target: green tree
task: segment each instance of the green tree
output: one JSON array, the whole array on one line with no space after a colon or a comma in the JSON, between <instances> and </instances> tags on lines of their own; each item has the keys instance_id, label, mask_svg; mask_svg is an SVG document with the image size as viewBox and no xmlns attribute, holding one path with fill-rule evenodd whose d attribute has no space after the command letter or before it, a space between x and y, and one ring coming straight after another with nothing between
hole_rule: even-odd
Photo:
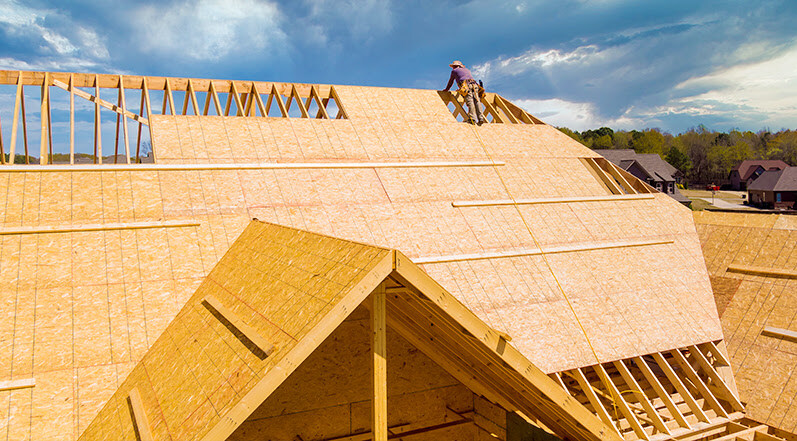
<instances>
[{"instance_id":1,"label":"green tree","mask_svg":"<svg viewBox=\"0 0 797 441\"><path fill-rule=\"evenodd\" d=\"M692 164L690 158L676 146L669 147L670 148L665 156L665 160L674 167L679 170L686 175L691 168Z\"/></svg>"}]
</instances>

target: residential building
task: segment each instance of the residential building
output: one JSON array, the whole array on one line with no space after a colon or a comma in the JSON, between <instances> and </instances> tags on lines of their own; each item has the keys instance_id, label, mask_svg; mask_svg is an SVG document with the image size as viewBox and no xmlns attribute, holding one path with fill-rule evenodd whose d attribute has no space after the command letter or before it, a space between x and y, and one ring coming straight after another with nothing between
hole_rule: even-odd
<instances>
[{"instance_id":1,"label":"residential building","mask_svg":"<svg viewBox=\"0 0 797 441\"><path fill-rule=\"evenodd\" d=\"M769 170L765 171L755 180L748 187L748 199L751 204L763 208L786 209L797 209L795 205L797 201L797 167L787 167L779 170Z\"/></svg>"},{"instance_id":2,"label":"residential building","mask_svg":"<svg viewBox=\"0 0 797 441\"><path fill-rule=\"evenodd\" d=\"M599 149L594 151L618 166L657 190L668 195L688 207L692 201L681 194L677 187L683 181L683 173L665 161L657 154L640 154L631 149Z\"/></svg>"},{"instance_id":3,"label":"residential building","mask_svg":"<svg viewBox=\"0 0 797 441\"><path fill-rule=\"evenodd\" d=\"M731 170L728 177L731 183L732 190L743 191L764 172L768 170L780 170L789 166L782 160L745 160Z\"/></svg>"}]
</instances>

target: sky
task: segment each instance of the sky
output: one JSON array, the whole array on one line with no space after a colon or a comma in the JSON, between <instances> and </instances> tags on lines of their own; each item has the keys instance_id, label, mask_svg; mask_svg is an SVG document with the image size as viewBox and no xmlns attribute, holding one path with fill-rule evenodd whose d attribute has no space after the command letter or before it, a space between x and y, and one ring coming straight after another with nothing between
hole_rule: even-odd
<instances>
[{"instance_id":1,"label":"sky","mask_svg":"<svg viewBox=\"0 0 797 441\"><path fill-rule=\"evenodd\" d=\"M448 78L450 61L460 59L489 90L506 97L549 124L583 130L605 126L625 130L655 128L677 134L701 124L716 130L797 129L797 1L723 1L521 0L511 1L271 0L46 1L0 0L0 69L13 69L156 75L184 77L443 89Z\"/></svg>"}]
</instances>

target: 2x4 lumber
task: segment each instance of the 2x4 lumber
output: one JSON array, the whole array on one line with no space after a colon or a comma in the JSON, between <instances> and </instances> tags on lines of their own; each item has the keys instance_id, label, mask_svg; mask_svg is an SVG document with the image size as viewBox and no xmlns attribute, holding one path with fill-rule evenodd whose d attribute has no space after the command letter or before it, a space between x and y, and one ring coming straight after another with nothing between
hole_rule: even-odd
<instances>
[{"instance_id":1,"label":"2x4 lumber","mask_svg":"<svg viewBox=\"0 0 797 441\"><path fill-rule=\"evenodd\" d=\"M363 162L345 163L323 162L299 163L233 163L229 164L221 163L191 164L129 164L81 165L54 165L44 166L36 165L26 166L20 165L3 167L2 172L61 172L68 171L77 172L130 171L183 171L206 170L250 170L273 169L348 169L389 168L393 169L412 168L447 168L470 167L491 167L495 165L501 166L505 163L494 163L483 161L468 162L444 161L431 161L427 162Z\"/></svg>"},{"instance_id":2,"label":"2x4 lumber","mask_svg":"<svg viewBox=\"0 0 797 441\"><path fill-rule=\"evenodd\" d=\"M601 420L608 426L612 427L617 432L618 436L622 436L618 429L615 425L613 420L609 414L601 401L594 391L592 386L589 382L580 367L568 372L574 378L575 378L583 392L584 392L593 408Z\"/></svg>"},{"instance_id":3,"label":"2x4 lumber","mask_svg":"<svg viewBox=\"0 0 797 441\"><path fill-rule=\"evenodd\" d=\"M0 391L7 391L35 387L35 378L26 378L24 379L8 380L4 381L0 381Z\"/></svg>"},{"instance_id":4,"label":"2x4 lumber","mask_svg":"<svg viewBox=\"0 0 797 441\"><path fill-rule=\"evenodd\" d=\"M124 111L117 105L109 102L99 97L99 88L95 87L95 95L92 95L82 90L78 89L74 85L74 81L72 87L67 83L62 82L58 80L52 80L52 85L66 91L92 102L97 106L101 106L116 113L124 113L129 118L144 124L149 124L148 119L128 111ZM134 88L138 89L139 87Z\"/></svg>"},{"instance_id":5,"label":"2x4 lumber","mask_svg":"<svg viewBox=\"0 0 797 441\"><path fill-rule=\"evenodd\" d=\"M138 439L141 441L153 441L154 439L149 424L140 394L137 388L134 388L130 390L128 397L132 410L135 428L138 435Z\"/></svg>"},{"instance_id":6,"label":"2x4 lumber","mask_svg":"<svg viewBox=\"0 0 797 441\"><path fill-rule=\"evenodd\" d=\"M645 430L644 430L636 416L622 396L620 391L611 379L602 364L598 364L593 366L593 367L604 386L609 392L614 402L619 408L621 412L631 426L635 434L641 439L649 440L650 439Z\"/></svg>"},{"instance_id":7,"label":"2x4 lumber","mask_svg":"<svg viewBox=\"0 0 797 441\"><path fill-rule=\"evenodd\" d=\"M298 92L294 85L291 89L289 97L287 103L286 107L290 110L291 105L294 100L300 111L301 118L309 118L308 112Z\"/></svg>"},{"instance_id":8,"label":"2x4 lumber","mask_svg":"<svg viewBox=\"0 0 797 441\"><path fill-rule=\"evenodd\" d=\"M679 350L676 349L669 352L685 376L695 387L712 409L714 409L717 415L727 418L728 414L708 387L694 370L690 364Z\"/></svg>"},{"instance_id":9,"label":"2x4 lumber","mask_svg":"<svg viewBox=\"0 0 797 441\"><path fill-rule=\"evenodd\" d=\"M673 243L673 240L626 240L624 241L613 241L597 243L593 242L585 244L572 244L549 247L516 250L456 255L435 256L419 257L412 260L417 264L435 264L464 261L480 260L500 258L506 258L552 254L598 250L620 248L625 248L660 245Z\"/></svg>"},{"instance_id":10,"label":"2x4 lumber","mask_svg":"<svg viewBox=\"0 0 797 441\"><path fill-rule=\"evenodd\" d=\"M195 115L200 115L199 110L197 98L195 90L190 79L189 78L188 87L188 94L190 97L194 114Z\"/></svg>"},{"instance_id":11,"label":"2x4 lumber","mask_svg":"<svg viewBox=\"0 0 797 441\"><path fill-rule=\"evenodd\" d=\"M628 194L634 194L637 192L629 182L623 175L618 172L618 168L612 163L607 161L605 164L608 169L608 173L620 184L624 191Z\"/></svg>"},{"instance_id":12,"label":"2x4 lumber","mask_svg":"<svg viewBox=\"0 0 797 441\"><path fill-rule=\"evenodd\" d=\"M75 126L75 108L74 99L75 95L74 88L74 75L70 74L68 82L68 90L70 94L69 100L70 124L70 139L69 143L70 147L70 164L74 164Z\"/></svg>"},{"instance_id":13,"label":"2x4 lumber","mask_svg":"<svg viewBox=\"0 0 797 441\"><path fill-rule=\"evenodd\" d=\"M164 101L168 101L169 109L171 115L176 115L174 103L174 99L169 79L167 79L165 83L165 90ZM165 114L165 110L163 113Z\"/></svg>"},{"instance_id":14,"label":"2x4 lumber","mask_svg":"<svg viewBox=\"0 0 797 441\"><path fill-rule=\"evenodd\" d=\"M209 90L213 100L214 107L216 111L217 116L222 116L223 113L220 100L216 89L213 82L210 82Z\"/></svg>"},{"instance_id":15,"label":"2x4 lumber","mask_svg":"<svg viewBox=\"0 0 797 441\"><path fill-rule=\"evenodd\" d=\"M308 106L309 108L309 103L311 99L315 99L319 109L315 117L318 118L329 119L329 116L326 110L325 105L322 101L317 86L311 86L310 95L308 98Z\"/></svg>"},{"instance_id":16,"label":"2x4 lumber","mask_svg":"<svg viewBox=\"0 0 797 441\"><path fill-rule=\"evenodd\" d=\"M252 327L223 304L217 299L211 295L207 295L202 300L214 309L251 342L261 350L265 356L269 356L274 350L274 345L269 342Z\"/></svg>"},{"instance_id":17,"label":"2x4 lumber","mask_svg":"<svg viewBox=\"0 0 797 441\"><path fill-rule=\"evenodd\" d=\"M192 220L180 221L182 220L168 220L166 221L136 222L97 224L69 225L35 226L30 226L6 228L0 229L0 236L9 235L43 234L76 232L97 231L130 230L160 228L194 227L200 225L200 222Z\"/></svg>"},{"instance_id":18,"label":"2x4 lumber","mask_svg":"<svg viewBox=\"0 0 797 441\"><path fill-rule=\"evenodd\" d=\"M712 439L712 441L725 441L746 440L751 441L754 439L755 433L766 433L767 427L766 425L757 425L759 426L750 427L742 429L740 428L726 435L722 436ZM729 427L732 423L729 423Z\"/></svg>"},{"instance_id":19,"label":"2x4 lumber","mask_svg":"<svg viewBox=\"0 0 797 441\"><path fill-rule=\"evenodd\" d=\"M0 118L0 164L4 164L6 163L5 156L5 150L3 142L2 129L2 118Z\"/></svg>"},{"instance_id":20,"label":"2x4 lumber","mask_svg":"<svg viewBox=\"0 0 797 441\"><path fill-rule=\"evenodd\" d=\"M781 339L794 342L797 342L797 332L785 329L777 328L769 326L765 326L762 331L762 335Z\"/></svg>"},{"instance_id":21,"label":"2x4 lumber","mask_svg":"<svg viewBox=\"0 0 797 441\"><path fill-rule=\"evenodd\" d=\"M797 271L793 270L748 265L730 264L727 269L728 272L732 272L746 274L770 277L787 278L797 278Z\"/></svg>"},{"instance_id":22,"label":"2x4 lumber","mask_svg":"<svg viewBox=\"0 0 797 441\"><path fill-rule=\"evenodd\" d=\"M606 172L598 163L595 158L583 158L588 164L595 172L603 182L609 189L613 194L624 194L624 192L617 182L609 175Z\"/></svg>"},{"instance_id":23,"label":"2x4 lumber","mask_svg":"<svg viewBox=\"0 0 797 441\"><path fill-rule=\"evenodd\" d=\"M706 352L710 352L713 356L717 364L724 366L730 366L730 362L725 354L715 342L709 342L707 343L698 345L701 350L705 349Z\"/></svg>"},{"instance_id":24,"label":"2x4 lumber","mask_svg":"<svg viewBox=\"0 0 797 441\"><path fill-rule=\"evenodd\" d=\"M240 99L240 95L238 91L236 86L235 81L230 81L230 95L231 93L237 109L236 116L243 116L243 106ZM229 107L229 100L228 105Z\"/></svg>"},{"instance_id":25,"label":"2x4 lumber","mask_svg":"<svg viewBox=\"0 0 797 441\"><path fill-rule=\"evenodd\" d=\"M702 422L708 423L709 419L700 406L696 401L680 378L672 368L668 361L659 353L654 353L652 355L658 367L663 371L665 375L695 416Z\"/></svg>"},{"instance_id":26,"label":"2x4 lumber","mask_svg":"<svg viewBox=\"0 0 797 441\"><path fill-rule=\"evenodd\" d=\"M550 377L560 385L564 390L569 392L567 387L563 380L561 375L557 372L555 373L549 373L548 376Z\"/></svg>"},{"instance_id":27,"label":"2x4 lumber","mask_svg":"<svg viewBox=\"0 0 797 441\"><path fill-rule=\"evenodd\" d=\"M718 373L715 368L711 365L702 352L698 347L693 345L694 346L689 346L690 355L696 360L701 369L720 391L723 399L729 403L734 411L744 411L744 406L737 397L730 389L723 379Z\"/></svg>"},{"instance_id":28,"label":"2x4 lumber","mask_svg":"<svg viewBox=\"0 0 797 441\"><path fill-rule=\"evenodd\" d=\"M387 410L387 348L386 297L384 283L381 283L371 296L372 306L371 310L372 322L372 357L373 389L371 418L374 441L387 441L388 437Z\"/></svg>"},{"instance_id":29,"label":"2x4 lumber","mask_svg":"<svg viewBox=\"0 0 797 441\"><path fill-rule=\"evenodd\" d=\"M95 92L97 99L95 102L94 137L94 163L102 164L102 153L101 130L101 126L100 105L99 101L100 95L100 90L98 77L95 74Z\"/></svg>"},{"instance_id":30,"label":"2x4 lumber","mask_svg":"<svg viewBox=\"0 0 797 441\"><path fill-rule=\"evenodd\" d=\"M256 86L254 82L252 92L254 96L258 111L260 112L261 117L265 117L268 116L266 111L265 106L259 91Z\"/></svg>"},{"instance_id":31,"label":"2x4 lumber","mask_svg":"<svg viewBox=\"0 0 797 441\"><path fill-rule=\"evenodd\" d=\"M123 126L123 132L125 152L126 162L128 164L130 164L130 160L129 139L127 122L126 115L127 112L126 109L125 93L123 77L121 74L119 77L119 91L120 97L121 113L117 114L122 117L121 118Z\"/></svg>"},{"instance_id":32,"label":"2x4 lumber","mask_svg":"<svg viewBox=\"0 0 797 441\"><path fill-rule=\"evenodd\" d=\"M149 92L149 88L146 77L142 81L142 92L144 96L145 105L146 113L148 119L152 117L152 109L150 97ZM151 124L147 124L150 135L150 144L152 151L153 158L156 158L155 151L155 146L151 144L154 137L153 128ZM137 152L137 157L139 156L139 152Z\"/></svg>"},{"instance_id":33,"label":"2x4 lumber","mask_svg":"<svg viewBox=\"0 0 797 441\"><path fill-rule=\"evenodd\" d=\"M691 427L672 399L669 393L664 388L645 360L641 357L638 356L633 358L634 362L660 399L661 399L672 416L680 426L691 430Z\"/></svg>"},{"instance_id":34,"label":"2x4 lumber","mask_svg":"<svg viewBox=\"0 0 797 441\"><path fill-rule=\"evenodd\" d=\"M518 121L506 104L503 100L499 95L495 95L494 104L503 111L510 123L518 124Z\"/></svg>"},{"instance_id":35,"label":"2x4 lumber","mask_svg":"<svg viewBox=\"0 0 797 441\"><path fill-rule=\"evenodd\" d=\"M534 365L513 346L501 342L501 337L444 289L402 253L395 251L394 278L404 285L413 287L413 292L418 291L436 310L445 311L447 319L457 323L457 329L463 329L462 335L469 337L463 340L491 358L497 357L503 361L486 364L489 369L501 369L502 377L516 385L512 390L528 392L521 394L520 399L528 400L533 397L541 397L532 401L537 405L518 410L538 415L543 424L553 428L559 428L564 435L575 439L592 440L621 439L595 416ZM500 355L493 348L503 347L503 351Z\"/></svg>"},{"instance_id":36,"label":"2x4 lumber","mask_svg":"<svg viewBox=\"0 0 797 441\"><path fill-rule=\"evenodd\" d=\"M456 201L452 202L452 207L479 207L494 206L523 205L548 204L563 203L594 202L610 202L621 201L644 200L654 199L656 197L651 194L624 194L620 195L590 196L565 197L545 198L523 199L511 200L507 199L501 200L469 201Z\"/></svg>"},{"instance_id":37,"label":"2x4 lumber","mask_svg":"<svg viewBox=\"0 0 797 441\"><path fill-rule=\"evenodd\" d=\"M671 433L658 413L645 394L641 387L628 368L622 360L613 361L613 364L618 371L625 382L639 402L655 428L660 432L670 435Z\"/></svg>"},{"instance_id":38,"label":"2x4 lumber","mask_svg":"<svg viewBox=\"0 0 797 441\"><path fill-rule=\"evenodd\" d=\"M47 115L49 114L49 85L50 81L49 77L49 73L45 73L45 78L42 84L41 89L40 125L41 127L40 148L39 155L40 164L44 165L48 163L47 145L48 129L47 125L48 121Z\"/></svg>"},{"instance_id":39,"label":"2x4 lumber","mask_svg":"<svg viewBox=\"0 0 797 441\"><path fill-rule=\"evenodd\" d=\"M140 158L140 151L142 136L143 125L139 121L137 130L136 151L135 155L136 161L134 162L139 162ZM140 100L140 105L139 114L144 114L145 98L144 94L142 89Z\"/></svg>"},{"instance_id":40,"label":"2x4 lumber","mask_svg":"<svg viewBox=\"0 0 797 441\"><path fill-rule=\"evenodd\" d=\"M505 123L504 119L499 115L499 113L486 97L480 101L485 105L486 112L490 113L493 117L493 122L498 123Z\"/></svg>"},{"instance_id":41,"label":"2x4 lumber","mask_svg":"<svg viewBox=\"0 0 797 441\"><path fill-rule=\"evenodd\" d=\"M323 316L320 321L283 356L278 358L276 362L248 392L201 437L202 441L214 441L227 439L273 391L277 389L322 343L373 291L381 283L389 276L395 266L395 251L391 251L375 264L369 272L336 304Z\"/></svg>"},{"instance_id":42,"label":"2x4 lumber","mask_svg":"<svg viewBox=\"0 0 797 441\"><path fill-rule=\"evenodd\" d=\"M334 86L330 86L329 93L330 97L334 98L336 105L338 109L338 113L334 119L348 119L349 117L344 105L340 99L338 94Z\"/></svg>"},{"instance_id":43,"label":"2x4 lumber","mask_svg":"<svg viewBox=\"0 0 797 441\"><path fill-rule=\"evenodd\" d=\"M272 85L272 90L269 96L267 107L267 112L269 111L272 100L276 101L277 105L282 117L288 117L288 110L285 104L279 91L277 90L276 85Z\"/></svg>"},{"instance_id":44,"label":"2x4 lumber","mask_svg":"<svg viewBox=\"0 0 797 441\"><path fill-rule=\"evenodd\" d=\"M21 99L23 92L23 74L20 70L17 82L17 88L16 93L11 137L9 149L9 164L15 164L15 152L17 136Z\"/></svg>"}]
</instances>

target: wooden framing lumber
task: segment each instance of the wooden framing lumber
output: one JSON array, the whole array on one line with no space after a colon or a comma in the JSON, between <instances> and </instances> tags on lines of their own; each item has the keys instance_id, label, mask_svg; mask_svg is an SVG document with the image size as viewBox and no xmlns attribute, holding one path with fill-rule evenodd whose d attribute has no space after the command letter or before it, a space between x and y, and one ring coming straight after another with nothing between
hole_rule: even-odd
<instances>
[{"instance_id":1,"label":"wooden framing lumber","mask_svg":"<svg viewBox=\"0 0 797 441\"><path fill-rule=\"evenodd\" d=\"M647 397L637 381L633 376L631 372L622 360L612 362L629 388L643 408L645 412L655 428L660 432L670 435L671 433L660 416Z\"/></svg>"},{"instance_id":2,"label":"wooden framing lumber","mask_svg":"<svg viewBox=\"0 0 797 441\"><path fill-rule=\"evenodd\" d=\"M345 107L338 95L334 86L330 86L330 90L329 93L330 97L334 98L335 104L338 109L338 112L334 119L349 119L348 113L345 109Z\"/></svg>"},{"instance_id":3,"label":"wooden framing lumber","mask_svg":"<svg viewBox=\"0 0 797 441\"><path fill-rule=\"evenodd\" d=\"M75 108L74 99L75 95L74 86L74 75L70 74L68 82L68 90L70 94L69 99L70 127L69 152L70 164L74 164L75 131Z\"/></svg>"},{"instance_id":4,"label":"wooden framing lumber","mask_svg":"<svg viewBox=\"0 0 797 441\"><path fill-rule=\"evenodd\" d=\"M723 399L729 403L734 411L744 411L744 406L737 397L730 389L723 379L712 365L711 365L702 352L698 347L693 345L694 346L689 346L689 354L696 360L698 365L701 369L718 389Z\"/></svg>"},{"instance_id":5,"label":"wooden framing lumber","mask_svg":"<svg viewBox=\"0 0 797 441\"><path fill-rule=\"evenodd\" d=\"M230 93L235 103L237 109L236 116L244 116L243 110L243 106L240 99L240 95L236 86L235 81L230 81ZM228 99L228 108L230 102Z\"/></svg>"},{"instance_id":6,"label":"wooden framing lumber","mask_svg":"<svg viewBox=\"0 0 797 441\"><path fill-rule=\"evenodd\" d=\"M146 77L142 81L142 92L144 96L145 105L147 118L151 118L152 114L151 99L150 101L149 89ZM151 124L147 124L149 129L150 137L150 145L151 145L153 158L156 158L155 151L155 146L151 143L154 138L153 129ZM139 152L137 152L137 158L139 158Z\"/></svg>"},{"instance_id":7,"label":"wooden framing lumber","mask_svg":"<svg viewBox=\"0 0 797 441\"><path fill-rule=\"evenodd\" d=\"M121 164L89 165L9 166L3 167L2 172L56 172L73 171L92 172L115 171L182 171L205 170L248 170L271 169L356 169L379 168L441 168L464 167L482 167L503 166L505 163L495 163L484 161L465 161L461 162L451 161L431 161L427 162L378 162L346 163L324 162L296 163L283 162L267 163L232 163L180 164Z\"/></svg>"},{"instance_id":8,"label":"wooden framing lumber","mask_svg":"<svg viewBox=\"0 0 797 441\"><path fill-rule=\"evenodd\" d=\"M587 397L590 403L600 419L608 426L612 427L617 432L618 436L622 436L617 427L615 426L614 421L595 392L592 385L588 381L581 368L578 368L568 372L578 383L581 389Z\"/></svg>"},{"instance_id":9,"label":"wooden framing lumber","mask_svg":"<svg viewBox=\"0 0 797 441\"><path fill-rule=\"evenodd\" d=\"M257 88L255 82L252 85L252 91L249 93L254 97L256 105L261 117L265 117L267 116L262 98L258 89Z\"/></svg>"},{"instance_id":10,"label":"wooden framing lumber","mask_svg":"<svg viewBox=\"0 0 797 441\"><path fill-rule=\"evenodd\" d=\"M23 378L25 379L20 379L0 381L0 391L7 391L35 387L35 378Z\"/></svg>"},{"instance_id":11,"label":"wooden framing lumber","mask_svg":"<svg viewBox=\"0 0 797 441\"><path fill-rule=\"evenodd\" d=\"M452 202L452 207L474 207L518 205L553 204L560 203L595 202L633 201L634 200L648 200L656 198L651 194L620 194L616 195L594 196L565 197L545 198L526 199L508 200L510 199L498 200L472 201L456 201Z\"/></svg>"},{"instance_id":12,"label":"wooden framing lumber","mask_svg":"<svg viewBox=\"0 0 797 441\"><path fill-rule=\"evenodd\" d=\"M373 390L371 414L371 418L374 441L387 441L388 437L387 408L388 403L387 388L387 342L386 303L384 282L371 295L372 306L371 310L373 373Z\"/></svg>"},{"instance_id":13,"label":"wooden framing lumber","mask_svg":"<svg viewBox=\"0 0 797 441\"><path fill-rule=\"evenodd\" d=\"M452 262L516 257L586 251L619 248L625 248L669 244L673 243L673 240L637 240L635 241L628 240L624 241L614 241L581 243L547 247L540 249L523 249L517 250L455 255L418 257L412 260L417 264L435 264Z\"/></svg>"},{"instance_id":14,"label":"wooden framing lumber","mask_svg":"<svg viewBox=\"0 0 797 441\"><path fill-rule=\"evenodd\" d=\"M200 225L199 221L190 220L186 221L172 220L160 221L97 224L38 226L9 227L0 229L0 236L7 235L43 234L76 232L97 231L129 230L159 228L195 227Z\"/></svg>"},{"instance_id":15,"label":"wooden framing lumber","mask_svg":"<svg viewBox=\"0 0 797 441\"><path fill-rule=\"evenodd\" d=\"M679 350L676 349L669 352L686 377L693 385L697 389L701 396L718 415L727 418L728 414L708 387L697 374L690 364Z\"/></svg>"},{"instance_id":16,"label":"wooden framing lumber","mask_svg":"<svg viewBox=\"0 0 797 441\"><path fill-rule=\"evenodd\" d=\"M194 115L200 115L197 98L195 90L190 79L189 78L188 85L188 91L187 95L189 95L191 100L193 112L194 112Z\"/></svg>"},{"instance_id":17,"label":"wooden framing lumber","mask_svg":"<svg viewBox=\"0 0 797 441\"><path fill-rule=\"evenodd\" d=\"M510 109L508 108L506 104L500 96L496 94L494 97L494 104L496 108L500 108L506 116L508 120L512 123L517 124L519 123L517 119Z\"/></svg>"},{"instance_id":18,"label":"wooden framing lumber","mask_svg":"<svg viewBox=\"0 0 797 441\"><path fill-rule=\"evenodd\" d=\"M309 118L308 112L298 92L294 85L291 89L286 106L286 107L289 112L293 101L295 101L299 109L302 118Z\"/></svg>"},{"instance_id":19,"label":"wooden framing lumber","mask_svg":"<svg viewBox=\"0 0 797 441\"><path fill-rule=\"evenodd\" d=\"M17 88L16 93L11 136L9 148L9 164L15 164L15 152L19 117L21 101L21 97L23 93L23 74L20 70L17 82Z\"/></svg>"},{"instance_id":20,"label":"wooden framing lumber","mask_svg":"<svg viewBox=\"0 0 797 441\"><path fill-rule=\"evenodd\" d=\"M138 388L133 388L130 392L128 397L131 409L133 414L134 424L139 441L152 441L154 440L149 423Z\"/></svg>"},{"instance_id":21,"label":"wooden framing lumber","mask_svg":"<svg viewBox=\"0 0 797 441\"><path fill-rule=\"evenodd\" d=\"M634 188L630 183L623 175L619 173L619 169L616 165L612 163L607 161L605 165L609 174L618 182L626 194L636 194L636 190ZM598 164L599 166L602 164Z\"/></svg>"},{"instance_id":22,"label":"wooden framing lumber","mask_svg":"<svg viewBox=\"0 0 797 441\"><path fill-rule=\"evenodd\" d=\"M777 328L769 326L765 326L762 331L762 335L781 339L793 342L797 342L797 332L785 329Z\"/></svg>"},{"instance_id":23,"label":"wooden framing lumber","mask_svg":"<svg viewBox=\"0 0 797 441\"><path fill-rule=\"evenodd\" d=\"M44 80L41 87L40 116L41 135L40 138L40 147L39 156L40 164L44 165L48 163L47 147L48 129L47 125L48 121L47 115L49 115L49 72L46 72Z\"/></svg>"},{"instance_id":24,"label":"wooden framing lumber","mask_svg":"<svg viewBox=\"0 0 797 441\"><path fill-rule=\"evenodd\" d=\"M4 164L6 163L5 154L5 148L3 143L2 128L2 118L0 118L0 164Z\"/></svg>"},{"instance_id":25,"label":"wooden framing lumber","mask_svg":"<svg viewBox=\"0 0 797 441\"><path fill-rule=\"evenodd\" d=\"M99 101L100 97L100 93L99 80L97 75L95 75L95 92L97 99L95 102L94 134L94 163L102 164L102 153L101 130L101 124L100 105Z\"/></svg>"},{"instance_id":26,"label":"wooden framing lumber","mask_svg":"<svg viewBox=\"0 0 797 441\"><path fill-rule=\"evenodd\" d=\"M123 77L121 74L119 77L119 91L120 97L121 113L116 114L118 119L120 116L123 124L123 134L125 151L126 163L130 165L130 158L129 139L127 122L126 115L126 108L125 93ZM115 159L116 162L116 156Z\"/></svg>"},{"instance_id":27,"label":"wooden framing lumber","mask_svg":"<svg viewBox=\"0 0 797 441\"><path fill-rule=\"evenodd\" d=\"M209 295L204 297L203 302L208 304L236 329L259 349L262 353L262 358L269 356L274 350L274 345L268 341L242 319L213 296Z\"/></svg>"},{"instance_id":28,"label":"wooden framing lumber","mask_svg":"<svg viewBox=\"0 0 797 441\"><path fill-rule=\"evenodd\" d=\"M169 110L171 115L176 115L174 103L174 99L169 79L166 79L165 83L164 102L164 109L163 113L165 114L165 104L168 100Z\"/></svg>"},{"instance_id":29,"label":"wooden framing lumber","mask_svg":"<svg viewBox=\"0 0 797 441\"><path fill-rule=\"evenodd\" d=\"M672 416L680 426L691 430L691 427L672 399L669 393L664 388L645 360L641 357L637 356L632 359L659 398L661 399Z\"/></svg>"},{"instance_id":30,"label":"wooden framing lumber","mask_svg":"<svg viewBox=\"0 0 797 441\"><path fill-rule=\"evenodd\" d=\"M209 90L213 101L214 107L216 111L217 116L222 116L223 112L217 91L215 87L213 82L211 81L209 86Z\"/></svg>"},{"instance_id":31,"label":"wooden framing lumber","mask_svg":"<svg viewBox=\"0 0 797 441\"><path fill-rule=\"evenodd\" d=\"M622 396L620 391L611 379L602 364L598 364L593 366L593 367L605 388L609 391L611 397L632 428L635 434L641 439L649 440L650 439L645 430L644 430L636 416Z\"/></svg>"},{"instance_id":32,"label":"wooden framing lumber","mask_svg":"<svg viewBox=\"0 0 797 441\"><path fill-rule=\"evenodd\" d=\"M596 158L587 157L585 158L581 158L587 165L590 168L595 172L603 183L607 186L611 193L618 195L624 194L625 193L618 183L599 165L595 159Z\"/></svg>"},{"instance_id":33,"label":"wooden framing lumber","mask_svg":"<svg viewBox=\"0 0 797 441\"><path fill-rule=\"evenodd\" d=\"M708 423L709 419L687 388L672 368L668 361L659 353L654 353L652 355L658 367L663 371L665 375L698 420Z\"/></svg>"},{"instance_id":34,"label":"wooden framing lumber","mask_svg":"<svg viewBox=\"0 0 797 441\"><path fill-rule=\"evenodd\" d=\"M797 271L793 270L748 265L730 264L727 268L728 272L756 275L769 277L788 278L790 279L797 278Z\"/></svg>"},{"instance_id":35,"label":"wooden framing lumber","mask_svg":"<svg viewBox=\"0 0 797 441\"><path fill-rule=\"evenodd\" d=\"M24 90L23 89L21 96L21 117L22 123L23 143L25 155L25 163L28 164L30 163L30 154L28 140L28 133L26 121L26 110Z\"/></svg>"},{"instance_id":36,"label":"wooden framing lumber","mask_svg":"<svg viewBox=\"0 0 797 441\"><path fill-rule=\"evenodd\" d=\"M148 119L129 111L121 109L119 105L111 103L99 97L98 88L95 87L95 95L90 94L80 89L76 89L74 85L72 87L67 83L62 82L58 80L53 80L52 85L94 103L98 107L100 106L117 113L125 114L127 117L143 124L149 124ZM123 84L124 80L119 83ZM140 86L135 89L141 88Z\"/></svg>"}]
</instances>

